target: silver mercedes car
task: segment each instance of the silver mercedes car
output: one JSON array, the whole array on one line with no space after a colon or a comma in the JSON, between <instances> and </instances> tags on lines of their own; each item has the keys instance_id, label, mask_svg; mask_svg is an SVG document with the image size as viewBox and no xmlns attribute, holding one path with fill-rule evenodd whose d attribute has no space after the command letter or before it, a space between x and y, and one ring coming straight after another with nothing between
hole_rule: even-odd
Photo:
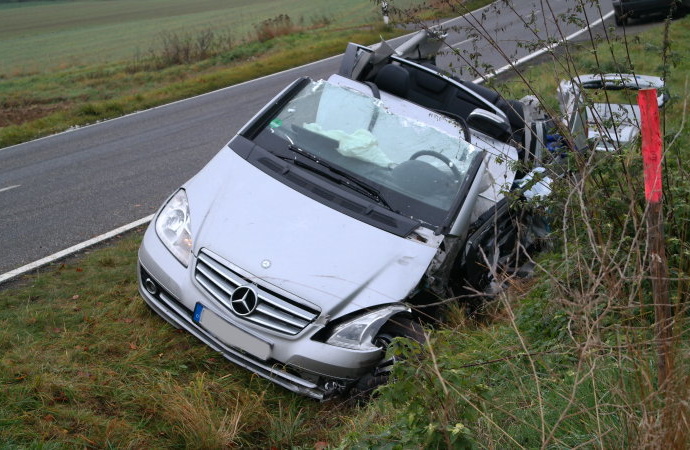
<instances>
[{"instance_id":1,"label":"silver mercedes car","mask_svg":"<svg viewBox=\"0 0 690 450\"><path fill-rule=\"evenodd\" d=\"M505 102L494 91L443 75L430 64L427 35L397 51L383 44L377 51L350 43L339 72L324 80L300 78L286 88L253 117L207 165L166 200L146 232L139 253L140 293L153 310L174 326L187 331L231 361L293 391L320 399L338 394L366 392L385 380L392 360L385 357L386 346L398 335L423 340L419 318L432 314L422 306L463 293L485 291L497 269L517 264L516 243L526 244L523 224L533 220L511 207L506 195L539 171L517 170L515 161L534 162L537 138L525 121L535 122L528 103Z\"/></svg>"}]
</instances>

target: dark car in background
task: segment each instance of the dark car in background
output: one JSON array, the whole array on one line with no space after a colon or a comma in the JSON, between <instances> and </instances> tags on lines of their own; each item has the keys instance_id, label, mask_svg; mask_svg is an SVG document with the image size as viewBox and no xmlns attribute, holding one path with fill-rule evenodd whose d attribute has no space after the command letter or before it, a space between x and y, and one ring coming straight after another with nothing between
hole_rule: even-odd
<instances>
[{"instance_id":1,"label":"dark car in background","mask_svg":"<svg viewBox=\"0 0 690 450\"><path fill-rule=\"evenodd\" d=\"M690 4L690 0L613 0L613 5L616 25L621 26L628 24L628 18L635 18L651 14L662 14L666 16L682 8L687 8Z\"/></svg>"}]
</instances>

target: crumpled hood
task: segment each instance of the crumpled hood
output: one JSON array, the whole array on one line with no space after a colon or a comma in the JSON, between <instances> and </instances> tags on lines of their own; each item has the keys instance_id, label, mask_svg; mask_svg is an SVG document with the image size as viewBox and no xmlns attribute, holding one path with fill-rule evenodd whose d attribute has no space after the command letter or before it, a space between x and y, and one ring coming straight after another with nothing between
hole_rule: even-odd
<instances>
[{"instance_id":1,"label":"crumpled hood","mask_svg":"<svg viewBox=\"0 0 690 450\"><path fill-rule=\"evenodd\" d=\"M186 186L190 204L195 255L202 248L206 248L255 277L258 284L277 286L317 306L328 314L337 305L337 315L374 305L403 300L418 283L436 252L436 247L396 236L366 224L307 197L260 171L226 147L215 159ZM221 178L223 182L209 183L209 177Z\"/></svg>"}]
</instances>

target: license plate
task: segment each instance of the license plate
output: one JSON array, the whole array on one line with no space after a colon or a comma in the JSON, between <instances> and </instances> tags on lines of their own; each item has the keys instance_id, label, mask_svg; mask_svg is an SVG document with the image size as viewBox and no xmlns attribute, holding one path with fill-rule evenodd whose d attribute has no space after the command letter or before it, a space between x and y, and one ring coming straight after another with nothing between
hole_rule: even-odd
<instances>
[{"instance_id":1,"label":"license plate","mask_svg":"<svg viewBox=\"0 0 690 450\"><path fill-rule=\"evenodd\" d=\"M195 323L200 325L226 345L240 349L262 360L267 360L271 353L271 345L268 343L246 332L231 324L211 310L205 307L201 303L197 303L195 307L193 319Z\"/></svg>"}]
</instances>

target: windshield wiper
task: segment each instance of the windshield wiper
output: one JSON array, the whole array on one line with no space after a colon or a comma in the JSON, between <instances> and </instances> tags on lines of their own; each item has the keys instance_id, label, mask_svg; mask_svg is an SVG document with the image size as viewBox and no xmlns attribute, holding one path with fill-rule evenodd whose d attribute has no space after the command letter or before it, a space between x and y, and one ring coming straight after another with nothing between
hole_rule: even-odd
<instances>
[{"instance_id":1,"label":"windshield wiper","mask_svg":"<svg viewBox=\"0 0 690 450\"><path fill-rule=\"evenodd\" d=\"M295 163L294 164L320 174L331 180L336 182L372 199L391 211L396 212L385 199L377 189L358 177L344 170L334 166L315 155L293 144L287 147L297 154L301 155L317 164L316 166L285 155L273 154L284 160ZM322 170L321 167L327 169L327 171Z\"/></svg>"}]
</instances>

